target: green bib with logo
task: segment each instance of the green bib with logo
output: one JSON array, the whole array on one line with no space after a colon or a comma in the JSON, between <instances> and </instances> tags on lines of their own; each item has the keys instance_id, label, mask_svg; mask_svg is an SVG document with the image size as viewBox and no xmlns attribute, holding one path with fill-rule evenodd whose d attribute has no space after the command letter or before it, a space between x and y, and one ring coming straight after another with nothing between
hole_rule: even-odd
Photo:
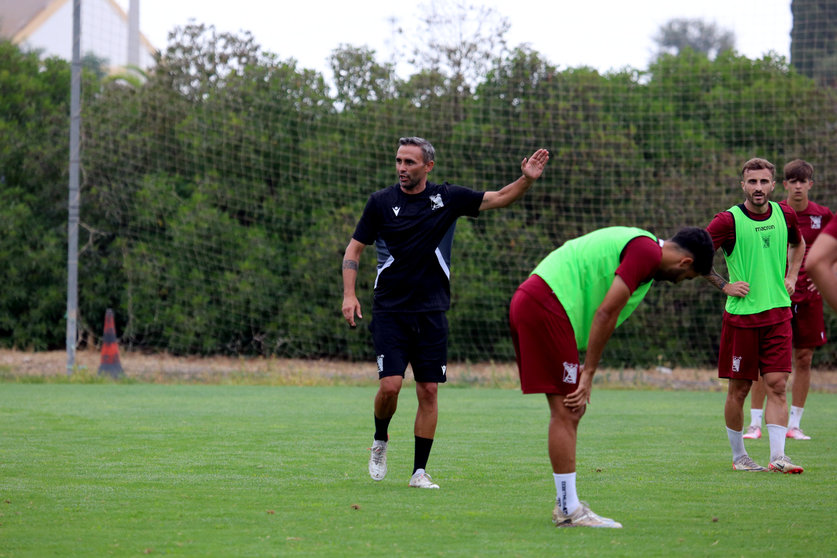
<instances>
[{"instance_id":1,"label":"green bib with logo","mask_svg":"<svg viewBox=\"0 0 837 558\"><path fill-rule=\"evenodd\" d=\"M736 240L731 254L724 253L731 282L742 281L749 283L749 293L744 297L728 296L725 308L730 314L743 315L756 314L770 309L790 306L790 297L784 284L784 280L787 261L788 237L787 225L781 208L776 202L770 202L771 215L766 221L756 221L750 218L737 205L728 210L734 217Z\"/></svg>"},{"instance_id":2,"label":"green bib with logo","mask_svg":"<svg viewBox=\"0 0 837 558\"><path fill-rule=\"evenodd\" d=\"M654 235L641 229L626 227L608 227L571 240L552 252L536 266L532 273L541 277L551 288L565 309L575 333L578 350L586 349L595 312L603 301L614 279L616 270L620 264L620 256L629 241L639 236L644 236L657 240ZM623 322L640 303L650 288L653 280L636 288L617 318L617 326Z\"/></svg>"}]
</instances>

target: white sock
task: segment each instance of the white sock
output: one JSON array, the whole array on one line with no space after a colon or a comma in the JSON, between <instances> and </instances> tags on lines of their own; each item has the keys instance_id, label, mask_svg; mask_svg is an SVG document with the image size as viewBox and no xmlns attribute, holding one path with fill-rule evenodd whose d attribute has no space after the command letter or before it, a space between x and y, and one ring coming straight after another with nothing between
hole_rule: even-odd
<instances>
[{"instance_id":1,"label":"white sock","mask_svg":"<svg viewBox=\"0 0 837 558\"><path fill-rule=\"evenodd\" d=\"M729 441L732 451L733 462L737 461L741 457L747 455L744 445L743 436L743 432L733 430L728 427L726 427Z\"/></svg>"},{"instance_id":2,"label":"white sock","mask_svg":"<svg viewBox=\"0 0 837 558\"><path fill-rule=\"evenodd\" d=\"M805 408L801 407L791 406L789 416L788 429L795 428L800 428L800 422Z\"/></svg>"},{"instance_id":3,"label":"white sock","mask_svg":"<svg viewBox=\"0 0 837 558\"><path fill-rule=\"evenodd\" d=\"M750 411L751 417L751 422L750 426L762 427L761 426L763 415L763 409L752 409L752 407Z\"/></svg>"},{"instance_id":4,"label":"white sock","mask_svg":"<svg viewBox=\"0 0 837 558\"><path fill-rule=\"evenodd\" d=\"M770 460L771 462L785 454L785 444L787 428L776 424L766 424L769 435L770 455Z\"/></svg>"},{"instance_id":5,"label":"white sock","mask_svg":"<svg viewBox=\"0 0 837 558\"><path fill-rule=\"evenodd\" d=\"M566 474L561 474L553 473L556 490L556 503L562 510L565 515L571 515L580 505L576 490L576 472Z\"/></svg>"}]
</instances>

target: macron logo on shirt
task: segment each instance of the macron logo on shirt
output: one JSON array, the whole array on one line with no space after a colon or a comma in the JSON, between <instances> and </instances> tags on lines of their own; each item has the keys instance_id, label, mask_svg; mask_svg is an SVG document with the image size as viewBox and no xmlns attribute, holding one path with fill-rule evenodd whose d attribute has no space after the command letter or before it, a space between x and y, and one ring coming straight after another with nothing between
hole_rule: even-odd
<instances>
[{"instance_id":1,"label":"macron logo on shirt","mask_svg":"<svg viewBox=\"0 0 837 558\"><path fill-rule=\"evenodd\" d=\"M392 208L392 209L396 217L397 217L401 208L400 206L396 206Z\"/></svg>"}]
</instances>

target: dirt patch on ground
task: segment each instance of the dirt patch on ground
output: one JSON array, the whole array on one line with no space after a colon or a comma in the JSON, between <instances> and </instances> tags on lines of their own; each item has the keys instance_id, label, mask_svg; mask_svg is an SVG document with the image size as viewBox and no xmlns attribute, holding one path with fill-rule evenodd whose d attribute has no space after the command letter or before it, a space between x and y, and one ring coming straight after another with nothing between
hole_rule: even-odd
<instances>
[{"instance_id":1,"label":"dirt patch on ground","mask_svg":"<svg viewBox=\"0 0 837 558\"><path fill-rule=\"evenodd\" d=\"M119 360L125 378L135 381L157 383L196 383L219 384L224 383L278 385L376 385L377 377L374 363L357 363L323 360L215 357L209 358L179 357L163 354L148 354L120 351ZM67 356L65 351L33 352L0 350L0 373L8 380L22 380L40 377L70 376L76 378L97 377L102 355L96 351L77 351L74 370L68 375ZM604 369L597 372L596 384L602 386L641 389L646 388L707 390L718 391L726 389L726 382L717 379L715 369ZM456 386L496 387L514 389L519 387L515 363L450 363L448 384ZM811 390L837 394L837 374L827 370L816 370L812 373ZM408 382L412 375L408 372Z\"/></svg>"}]
</instances>

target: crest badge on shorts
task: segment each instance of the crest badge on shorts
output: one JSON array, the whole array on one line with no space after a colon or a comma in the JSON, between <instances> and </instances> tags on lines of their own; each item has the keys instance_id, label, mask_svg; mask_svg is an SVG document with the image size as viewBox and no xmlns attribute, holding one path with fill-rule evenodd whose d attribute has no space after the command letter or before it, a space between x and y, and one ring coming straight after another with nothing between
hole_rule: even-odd
<instances>
[{"instance_id":1,"label":"crest badge on shorts","mask_svg":"<svg viewBox=\"0 0 837 558\"><path fill-rule=\"evenodd\" d=\"M573 363L563 362L564 372L563 381L564 383L577 384L578 363Z\"/></svg>"}]
</instances>

